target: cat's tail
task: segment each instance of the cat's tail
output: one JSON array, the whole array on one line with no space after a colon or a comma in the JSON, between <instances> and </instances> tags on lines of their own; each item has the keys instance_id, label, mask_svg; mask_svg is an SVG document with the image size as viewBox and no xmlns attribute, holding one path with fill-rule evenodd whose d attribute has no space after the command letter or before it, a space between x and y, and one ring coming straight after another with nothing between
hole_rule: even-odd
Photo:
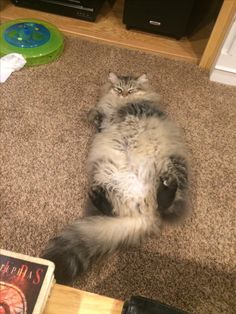
<instances>
[{"instance_id":1,"label":"cat's tail","mask_svg":"<svg viewBox=\"0 0 236 314\"><path fill-rule=\"evenodd\" d=\"M187 199L186 194L188 186L188 170L187 161L184 157L180 156L173 155L168 158L164 167L164 169L161 175L159 189L158 187L157 195L158 209L163 219L170 222L174 222L177 221L187 214Z\"/></svg>"},{"instance_id":2,"label":"cat's tail","mask_svg":"<svg viewBox=\"0 0 236 314\"><path fill-rule=\"evenodd\" d=\"M156 233L159 231L158 218L156 222L152 219L141 215L137 217L119 217L97 216L86 217L86 218L79 220L70 226L57 237L51 240L43 253L42 257L50 260L54 262L56 267L55 271L55 275L57 282L66 284L74 281L77 276L84 271L85 271L92 261L105 255L113 252L121 247L126 247L135 245L140 243L144 238L152 233Z\"/></svg>"}]
</instances>

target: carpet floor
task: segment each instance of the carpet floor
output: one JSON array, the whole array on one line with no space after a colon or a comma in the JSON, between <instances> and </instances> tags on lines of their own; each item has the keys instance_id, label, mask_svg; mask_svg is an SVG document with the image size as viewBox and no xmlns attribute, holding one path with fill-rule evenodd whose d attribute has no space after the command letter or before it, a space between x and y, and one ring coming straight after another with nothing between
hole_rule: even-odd
<instances>
[{"instance_id":1,"label":"carpet floor","mask_svg":"<svg viewBox=\"0 0 236 314\"><path fill-rule=\"evenodd\" d=\"M163 97L167 112L184 130L190 154L191 173L190 178L190 197L189 206L192 212L182 225L164 227L161 238L149 240L140 248L120 252L93 267L75 283L75 287L123 300L134 294L142 295L162 301L193 313L235 313L234 284L236 260L235 251L235 161L236 89L211 82L206 72L193 65L143 53L85 41L75 38L66 38L64 52L61 58L52 64L31 68L25 68L13 74L0 88L0 194L1 225L0 238L2 248L32 255L39 255L49 238L57 234L64 226L82 216L86 205L87 191L86 158L93 131L86 118L88 110L96 104L100 86L105 81L109 71L125 74L139 75L146 72L153 86Z\"/></svg>"}]
</instances>

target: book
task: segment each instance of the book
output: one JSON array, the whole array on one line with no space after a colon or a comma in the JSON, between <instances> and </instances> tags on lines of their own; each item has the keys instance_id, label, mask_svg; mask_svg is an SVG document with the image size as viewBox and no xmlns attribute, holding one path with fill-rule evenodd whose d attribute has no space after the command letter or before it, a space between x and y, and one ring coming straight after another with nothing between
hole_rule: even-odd
<instances>
[{"instance_id":1,"label":"book","mask_svg":"<svg viewBox=\"0 0 236 314\"><path fill-rule=\"evenodd\" d=\"M0 249L0 314L41 314L43 311L50 293L52 287L55 282L54 275L55 266L52 262L47 260Z\"/></svg>"}]
</instances>

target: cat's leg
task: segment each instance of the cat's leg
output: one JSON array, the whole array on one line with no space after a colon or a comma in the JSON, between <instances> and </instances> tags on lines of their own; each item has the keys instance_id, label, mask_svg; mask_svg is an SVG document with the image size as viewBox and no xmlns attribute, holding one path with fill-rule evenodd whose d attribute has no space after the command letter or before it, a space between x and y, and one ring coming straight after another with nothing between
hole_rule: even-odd
<instances>
[{"instance_id":1,"label":"cat's leg","mask_svg":"<svg viewBox=\"0 0 236 314\"><path fill-rule=\"evenodd\" d=\"M188 182L188 175L187 162L184 157L176 155L172 155L166 160L160 174L160 178L159 185L157 191L157 197L158 209L163 217L169 220L173 220L179 218L184 214L186 205L186 193Z\"/></svg>"},{"instance_id":2,"label":"cat's leg","mask_svg":"<svg viewBox=\"0 0 236 314\"><path fill-rule=\"evenodd\" d=\"M166 173L164 173L160 178L160 183L157 191L157 195L158 209L162 212L163 212L170 207L173 202L174 201L178 185L177 184L177 180Z\"/></svg>"},{"instance_id":3,"label":"cat's leg","mask_svg":"<svg viewBox=\"0 0 236 314\"><path fill-rule=\"evenodd\" d=\"M97 129L99 131L101 131L101 126L104 118L104 114L103 114L98 110L96 108L92 108L88 113L88 118L89 122L93 124Z\"/></svg>"},{"instance_id":4,"label":"cat's leg","mask_svg":"<svg viewBox=\"0 0 236 314\"><path fill-rule=\"evenodd\" d=\"M114 189L112 177L115 172L117 171L117 167L115 163L110 159L104 157L96 160L90 165L91 171L90 175L92 179L90 187L89 197L93 205L101 212L106 215L112 216L114 215L113 208Z\"/></svg>"}]
</instances>

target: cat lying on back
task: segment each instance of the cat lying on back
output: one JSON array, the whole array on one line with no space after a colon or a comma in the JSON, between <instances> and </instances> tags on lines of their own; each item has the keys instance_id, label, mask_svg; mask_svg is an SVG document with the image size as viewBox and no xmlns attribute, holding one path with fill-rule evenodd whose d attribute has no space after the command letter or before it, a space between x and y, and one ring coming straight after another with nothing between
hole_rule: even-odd
<instances>
[{"instance_id":1,"label":"cat lying on back","mask_svg":"<svg viewBox=\"0 0 236 314\"><path fill-rule=\"evenodd\" d=\"M43 257L53 261L56 265L56 278L58 282L65 283L72 282L79 274L87 269L91 262L122 247L127 247L139 244L146 238L160 233L161 224L166 220L172 220L183 215L186 204L186 196L188 176L187 171L186 150L180 129L168 119L166 115L160 108L159 96L150 89L146 75L138 77L118 76L113 73L109 73L109 82L103 89L103 95L95 108L90 111L89 119L98 129L91 146L88 158L88 175L92 178L89 196L94 206L101 211L101 215L86 217L77 221L70 226L57 237L50 241L44 253Z\"/></svg>"}]
</instances>

